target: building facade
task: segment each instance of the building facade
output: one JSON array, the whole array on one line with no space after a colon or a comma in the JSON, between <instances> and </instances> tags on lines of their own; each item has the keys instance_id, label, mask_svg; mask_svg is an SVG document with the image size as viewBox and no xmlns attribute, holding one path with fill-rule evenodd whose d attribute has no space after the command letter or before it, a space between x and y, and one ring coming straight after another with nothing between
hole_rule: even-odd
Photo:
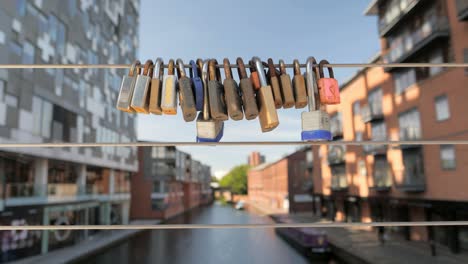
<instances>
[{"instance_id":1,"label":"building facade","mask_svg":"<svg viewBox=\"0 0 468 264\"><path fill-rule=\"evenodd\" d=\"M248 172L248 199L249 203L253 203L271 212L293 212L312 211L313 205L312 193L313 187L312 175L313 171L313 153L311 147L306 147L291 154L275 162L269 163L264 163L252 168Z\"/></svg>"},{"instance_id":2,"label":"building facade","mask_svg":"<svg viewBox=\"0 0 468 264\"><path fill-rule=\"evenodd\" d=\"M248 156L247 163L248 165L252 167L253 167L257 166L266 162L265 157L266 156L262 155L258 152L253 152Z\"/></svg>"},{"instance_id":3,"label":"building facade","mask_svg":"<svg viewBox=\"0 0 468 264\"><path fill-rule=\"evenodd\" d=\"M314 196L318 205L315 213L336 221L444 221L467 220L468 199L466 171L468 164L467 147L463 145L397 145L383 146L370 145L366 146L321 146L313 149L318 158L314 162L314 168L320 166L320 170L314 170ZM374 68L361 70L341 87L342 101L340 105L327 107L335 140L355 141L372 140L376 141L395 140L407 141L420 140L460 140L468 137L468 123L465 116L467 108L465 100L468 96L468 71L462 68ZM371 3L365 14L378 16L378 25L382 50L371 62L392 63L418 62L439 63L468 63L468 1L416 0L378 0ZM446 246L454 252L468 251L468 227L400 227L385 229L390 236L411 240L433 241L438 245Z\"/></svg>"},{"instance_id":4,"label":"building facade","mask_svg":"<svg viewBox=\"0 0 468 264\"><path fill-rule=\"evenodd\" d=\"M23 148L9 149L0 147L0 225L127 224L129 217L130 195L130 176L138 169L136 149L107 147L85 148ZM7 70L0 70L0 143L97 142L125 142L136 141L136 119L131 115L120 112L114 107L122 75L127 74L122 70L72 69L29 69ZM138 43L139 0L91 1L77 0L63 1L59 0L37 1L18 0L0 2L0 62L7 64L88 64L129 63L135 59ZM0 232L2 243L0 262L45 252L87 239L91 231L62 232L54 231L35 232L23 231L19 232Z\"/></svg>"},{"instance_id":5,"label":"building facade","mask_svg":"<svg viewBox=\"0 0 468 264\"><path fill-rule=\"evenodd\" d=\"M166 219L182 213L198 206L211 203L212 199L212 194L210 186L211 178L211 168L196 160L192 159L191 155L181 151L173 147L141 147L138 149L139 161L139 168L138 173L131 178L132 197L131 206L131 218L139 220L142 219Z\"/></svg>"}]
</instances>

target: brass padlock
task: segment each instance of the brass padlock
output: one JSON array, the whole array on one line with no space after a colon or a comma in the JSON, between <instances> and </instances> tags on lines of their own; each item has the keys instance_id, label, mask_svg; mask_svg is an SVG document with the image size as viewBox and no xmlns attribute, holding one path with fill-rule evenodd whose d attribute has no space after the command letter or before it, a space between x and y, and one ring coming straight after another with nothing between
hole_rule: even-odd
<instances>
[{"instance_id":1,"label":"brass padlock","mask_svg":"<svg viewBox=\"0 0 468 264\"><path fill-rule=\"evenodd\" d=\"M276 108L275 107L271 86L268 85L265 72L263 66L262 61L257 57L253 57L252 62L258 74L258 81L260 85L260 89L258 89L257 96L257 101L260 109L259 114L259 118L262 132L268 132L273 130L279 125L279 121ZM256 77L254 75L254 82L255 80Z\"/></svg>"},{"instance_id":2,"label":"brass padlock","mask_svg":"<svg viewBox=\"0 0 468 264\"><path fill-rule=\"evenodd\" d=\"M291 81L290 75L286 73L286 68L285 64L283 60L279 60L280 70L280 79L281 87L283 98L283 108L287 109L293 107L295 104L294 94Z\"/></svg>"},{"instance_id":3,"label":"brass padlock","mask_svg":"<svg viewBox=\"0 0 468 264\"><path fill-rule=\"evenodd\" d=\"M295 108L297 109L304 108L307 104L307 96L305 82L304 76L301 74L299 61L297 59L293 61L294 67L294 71L293 84L295 96Z\"/></svg>"},{"instance_id":4,"label":"brass padlock","mask_svg":"<svg viewBox=\"0 0 468 264\"><path fill-rule=\"evenodd\" d=\"M214 58L209 61L209 74L208 89L209 101L211 116L214 120L226 121L228 118L227 112L224 95L224 90L223 86L221 82L221 76L219 68L217 67L218 63Z\"/></svg>"},{"instance_id":5,"label":"brass padlock","mask_svg":"<svg viewBox=\"0 0 468 264\"><path fill-rule=\"evenodd\" d=\"M162 95L161 108L164 114L171 115L177 115L177 77L174 73L174 60L170 59L168 66L168 75L164 76L163 85Z\"/></svg>"},{"instance_id":6,"label":"brass padlock","mask_svg":"<svg viewBox=\"0 0 468 264\"><path fill-rule=\"evenodd\" d=\"M199 113L196 123L197 132L197 136L196 138L197 142L219 142L223 136L224 126L224 121L214 120L210 117L210 112L208 90L208 68L209 60L204 62L200 59L196 61L200 65L203 87L204 93L203 106L203 111Z\"/></svg>"},{"instance_id":7,"label":"brass padlock","mask_svg":"<svg viewBox=\"0 0 468 264\"><path fill-rule=\"evenodd\" d=\"M236 61L238 68L238 73L240 81L239 84L245 117L248 120L252 120L257 117L259 112L257 103L256 102L256 97L254 89L250 78L248 78L247 74L243 60L239 57Z\"/></svg>"},{"instance_id":8,"label":"brass padlock","mask_svg":"<svg viewBox=\"0 0 468 264\"><path fill-rule=\"evenodd\" d=\"M138 75L136 80L135 85L134 91L131 103L131 107L135 112L140 113L149 114L149 91L151 80L153 73L153 64L152 60L147 60L144 66L143 75Z\"/></svg>"},{"instance_id":9,"label":"brass padlock","mask_svg":"<svg viewBox=\"0 0 468 264\"><path fill-rule=\"evenodd\" d=\"M229 60L226 57L223 62L225 77L224 84L223 82L227 108L227 112L231 119L236 120L243 120L243 114L239 92L239 88L237 83L233 78Z\"/></svg>"},{"instance_id":10,"label":"brass padlock","mask_svg":"<svg viewBox=\"0 0 468 264\"><path fill-rule=\"evenodd\" d=\"M116 108L122 111L133 113L135 112L131 107L131 100L133 96L133 92L134 90L137 77L140 73L141 69L140 70L141 65L140 61L136 60L132 65L128 75L123 77L117 101Z\"/></svg>"},{"instance_id":11,"label":"brass padlock","mask_svg":"<svg viewBox=\"0 0 468 264\"><path fill-rule=\"evenodd\" d=\"M149 111L150 113L158 115L162 115L161 102L162 86L164 70L163 67L163 62L162 58L157 58L154 65L153 78L151 81L150 97L149 104Z\"/></svg>"},{"instance_id":12,"label":"brass padlock","mask_svg":"<svg viewBox=\"0 0 468 264\"><path fill-rule=\"evenodd\" d=\"M186 122L190 122L195 120L197 111L196 109L195 102L192 85L190 78L186 76L186 74L183 62L181 59L177 59L177 67L179 79L178 78L179 98L179 102L183 113L183 117Z\"/></svg>"},{"instance_id":13,"label":"brass padlock","mask_svg":"<svg viewBox=\"0 0 468 264\"><path fill-rule=\"evenodd\" d=\"M271 85L275 105L276 109L282 108L283 104L283 101L281 93L280 83L278 77L278 73L271 58L268 59L268 63L267 65L269 70L268 71L267 75L269 79L270 87Z\"/></svg>"}]
</instances>

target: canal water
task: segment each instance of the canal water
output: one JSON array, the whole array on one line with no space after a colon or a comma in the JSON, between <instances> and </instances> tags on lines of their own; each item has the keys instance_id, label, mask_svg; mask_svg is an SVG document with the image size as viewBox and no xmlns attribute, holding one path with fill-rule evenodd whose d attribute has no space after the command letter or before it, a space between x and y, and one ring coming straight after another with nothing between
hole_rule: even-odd
<instances>
[{"instance_id":1,"label":"canal water","mask_svg":"<svg viewBox=\"0 0 468 264\"><path fill-rule=\"evenodd\" d=\"M153 263L183 264L188 263L202 264L219 263L233 264L246 263L288 263L301 264L310 262L275 234L274 229L204 229L202 230L156 230L146 231L114 247L110 248L91 258L83 261L82 263L101 264ZM214 205L197 209L172 219L167 223L174 224L190 223L197 224L250 224L271 223L272 221L269 217L246 211L238 211L229 206Z\"/></svg>"}]
</instances>

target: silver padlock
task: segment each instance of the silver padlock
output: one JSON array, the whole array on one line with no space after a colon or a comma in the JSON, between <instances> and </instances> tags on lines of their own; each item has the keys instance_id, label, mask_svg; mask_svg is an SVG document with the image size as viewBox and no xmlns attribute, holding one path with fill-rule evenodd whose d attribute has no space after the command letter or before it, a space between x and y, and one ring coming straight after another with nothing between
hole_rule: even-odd
<instances>
[{"instance_id":1,"label":"silver padlock","mask_svg":"<svg viewBox=\"0 0 468 264\"><path fill-rule=\"evenodd\" d=\"M131 103L131 107L135 112L140 113L149 114L149 92L151 81L153 74L153 60L147 60L144 66L143 75L138 75L136 80L135 85L134 91Z\"/></svg>"},{"instance_id":2,"label":"silver padlock","mask_svg":"<svg viewBox=\"0 0 468 264\"><path fill-rule=\"evenodd\" d=\"M130 107L137 77L140 73L140 69L141 63L137 59L132 65L128 75L123 77L117 101L116 108L122 111L134 113L134 110Z\"/></svg>"},{"instance_id":3,"label":"silver padlock","mask_svg":"<svg viewBox=\"0 0 468 264\"><path fill-rule=\"evenodd\" d=\"M174 60L170 59L168 66L168 75L164 76L161 103L161 108L164 114L169 115L177 115L177 77L174 70Z\"/></svg>"},{"instance_id":4,"label":"silver padlock","mask_svg":"<svg viewBox=\"0 0 468 264\"><path fill-rule=\"evenodd\" d=\"M210 115L210 111L208 91L208 65L210 60L206 60L203 62L202 71L203 93L204 100L203 107L203 111L199 113L196 123L197 131L197 142L219 142L223 136L224 125L224 121L213 120Z\"/></svg>"},{"instance_id":5,"label":"silver padlock","mask_svg":"<svg viewBox=\"0 0 468 264\"><path fill-rule=\"evenodd\" d=\"M308 57L306 65L306 72L305 79L307 92L308 108L309 112L302 112L301 119L302 117L302 130L301 137L303 141L328 141L332 140L332 135L330 129L330 122L328 114L324 110L320 103L318 94L317 79L317 74L314 70L313 65L317 64L314 57Z\"/></svg>"}]
</instances>

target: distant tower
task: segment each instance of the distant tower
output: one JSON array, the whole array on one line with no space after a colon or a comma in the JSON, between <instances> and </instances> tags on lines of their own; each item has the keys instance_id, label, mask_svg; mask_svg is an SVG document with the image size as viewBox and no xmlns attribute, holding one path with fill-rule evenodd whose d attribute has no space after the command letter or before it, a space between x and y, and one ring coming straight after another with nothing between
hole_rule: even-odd
<instances>
[{"instance_id":1,"label":"distant tower","mask_svg":"<svg viewBox=\"0 0 468 264\"><path fill-rule=\"evenodd\" d=\"M248 160L248 164L253 167L257 166L265 162L265 156L260 154L259 152L253 152L249 155Z\"/></svg>"}]
</instances>

